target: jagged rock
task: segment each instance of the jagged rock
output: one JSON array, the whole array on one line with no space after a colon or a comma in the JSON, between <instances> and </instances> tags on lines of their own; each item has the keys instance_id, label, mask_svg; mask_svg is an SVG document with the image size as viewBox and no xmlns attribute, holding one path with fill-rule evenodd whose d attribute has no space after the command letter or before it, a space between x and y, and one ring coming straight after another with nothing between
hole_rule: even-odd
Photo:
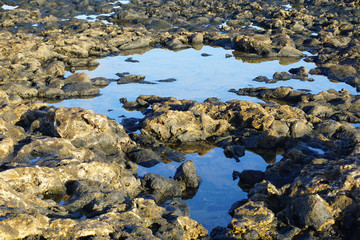
<instances>
[{"instance_id":1,"label":"jagged rock","mask_svg":"<svg viewBox=\"0 0 360 240\"><path fill-rule=\"evenodd\" d=\"M228 122L223 120L215 120L206 114L202 114L198 116L191 112L173 111L167 111L162 115L157 117L151 118L146 119L144 123L144 127L142 131L150 135L154 135L161 140L186 142L193 141L204 140L212 136L220 135L224 133L230 126Z\"/></svg>"},{"instance_id":2,"label":"jagged rock","mask_svg":"<svg viewBox=\"0 0 360 240\"><path fill-rule=\"evenodd\" d=\"M313 227L317 231L324 231L324 229L328 229L331 225L335 223L332 211L329 205L320 196L316 194L298 198L293 200L291 206L292 216L291 216L294 220L295 224L298 224L301 228L306 226Z\"/></svg>"},{"instance_id":3,"label":"jagged rock","mask_svg":"<svg viewBox=\"0 0 360 240\"><path fill-rule=\"evenodd\" d=\"M230 225L231 229L231 232L240 236L251 234L255 234L257 237L263 238L269 235L268 231L271 229L271 225L276 219L275 215L272 211L267 208L260 202L256 202L248 201L248 202L234 210L233 220L232 220Z\"/></svg>"},{"instance_id":4,"label":"jagged rock","mask_svg":"<svg viewBox=\"0 0 360 240\"><path fill-rule=\"evenodd\" d=\"M39 131L44 132L50 132L51 136L61 137L70 140L72 144L76 147L90 148L94 151L98 151L103 152L107 155L114 154L124 155L124 151L126 152L134 146L134 144L121 125L114 121L109 119L103 115L93 113L93 111L76 108L68 108L60 107L59 109L53 110L48 112L46 117L43 119L43 123L40 127Z\"/></svg>"}]
</instances>

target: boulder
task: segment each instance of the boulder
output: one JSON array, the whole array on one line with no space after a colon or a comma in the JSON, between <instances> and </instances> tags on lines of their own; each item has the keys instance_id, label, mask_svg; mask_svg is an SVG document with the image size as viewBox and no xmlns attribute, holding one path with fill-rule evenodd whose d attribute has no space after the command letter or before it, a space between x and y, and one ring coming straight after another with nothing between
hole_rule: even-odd
<instances>
[{"instance_id":1,"label":"boulder","mask_svg":"<svg viewBox=\"0 0 360 240\"><path fill-rule=\"evenodd\" d=\"M317 194L297 198L292 201L291 206L291 217L294 221L294 223L301 227L310 227L318 231L323 231L327 229L335 223L334 214L328 203L322 198Z\"/></svg>"},{"instance_id":2,"label":"boulder","mask_svg":"<svg viewBox=\"0 0 360 240\"><path fill-rule=\"evenodd\" d=\"M183 163L178 167L174 176L174 179L179 181L184 182L187 188L197 188L199 187L200 179L197 173L194 162L191 160L189 160Z\"/></svg>"}]
</instances>

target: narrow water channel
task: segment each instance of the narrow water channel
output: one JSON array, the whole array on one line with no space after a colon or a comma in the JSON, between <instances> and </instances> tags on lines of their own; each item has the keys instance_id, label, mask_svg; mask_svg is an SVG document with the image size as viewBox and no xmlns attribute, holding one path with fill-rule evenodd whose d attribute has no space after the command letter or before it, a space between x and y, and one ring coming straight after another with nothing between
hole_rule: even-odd
<instances>
[{"instance_id":1,"label":"narrow water channel","mask_svg":"<svg viewBox=\"0 0 360 240\"><path fill-rule=\"evenodd\" d=\"M141 112L124 110L118 99L125 97L129 100L134 100L140 95L156 95L164 97L171 96L180 99L187 99L202 101L210 97L216 97L223 101L238 99L259 102L259 99L239 96L227 91L232 88L255 87L265 86L270 87L289 86L295 89L307 89L314 94L332 88L339 90L346 88L352 93L356 93L355 89L343 83L330 82L325 76L309 76L315 79L311 82L298 80L280 81L273 84L268 84L251 81L256 77L261 75L270 78L276 72L287 71L291 68L303 66L309 69L316 68L315 64L296 59L244 59L234 57L234 51L206 46L198 50L190 49L175 52L163 49L154 49L141 53L124 56L109 57L97 60L101 64L94 70L80 70L75 72L86 72L91 78L102 77L113 79L118 79L116 73L128 72L132 74L143 74L148 84L133 83L129 84L118 84L113 82L105 88L101 89L101 96L90 99L73 99L54 104L56 106L91 108L96 113L104 114L120 123L122 119L131 117L142 118ZM187 154L186 158L194 161L199 175L203 180L195 197L187 201L191 210L191 217L201 223L209 230L219 225L225 226L230 222L230 217L227 213L233 203L247 196L232 178L232 172L248 169L264 171L268 164L260 155L247 151L238 163L233 159L226 158L221 148L214 148L201 155L194 153ZM173 176L180 163L174 162L170 163L161 163L151 168L139 167L139 176L149 172L159 174L166 177ZM171 82L158 81L170 78L176 80ZM134 62L124 61L131 57ZM282 156L277 156L278 161Z\"/></svg>"}]
</instances>

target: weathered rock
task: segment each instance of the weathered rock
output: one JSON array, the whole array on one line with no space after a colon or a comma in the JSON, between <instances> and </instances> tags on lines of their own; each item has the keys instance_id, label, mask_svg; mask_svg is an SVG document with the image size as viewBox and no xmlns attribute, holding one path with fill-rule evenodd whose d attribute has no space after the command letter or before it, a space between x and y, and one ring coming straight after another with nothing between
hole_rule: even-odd
<instances>
[{"instance_id":1,"label":"weathered rock","mask_svg":"<svg viewBox=\"0 0 360 240\"><path fill-rule=\"evenodd\" d=\"M148 149L135 149L128 154L131 160L139 165L146 167L151 167L161 162L162 158L154 152Z\"/></svg>"},{"instance_id":2,"label":"weathered rock","mask_svg":"<svg viewBox=\"0 0 360 240\"><path fill-rule=\"evenodd\" d=\"M295 224L298 224L301 228L306 226L314 228L317 231L324 231L324 229L328 229L331 225L335 223L332 211L329 205L318 195L308 195L310 196L301 197L293 200L291 207L292 215L292 219L294 219Z\"/></svg>"},{"instance_id":3,"label":"weathered rock","mask_svg":"<svg viewBox=\"0 0 360 240\"><path fill-rule=\"evenodd\" d=\"M158 138L162 140L171 141L177 141L184 142L193 141L204 140L212 136L220 135L224 133L230 126L228 122L223 120L215 120L206 114L202 114L198 116L191 112L175 111L170 110L166 112L162 115L157 117L151 118L146 119L144 123L144 127L142 131L150 135L154 135Z\"/></svg>"},{"instance_id":4,"label":"weathered rock","mask_svg":"<svg viewBox=\"0 0 360 240\"><path fill-rule=\"evenodd\" d=\"M105 155L115 154L124 155L124 152L129 150L135 145L126 133L122 126L113 120L111 120L104 116L99 114L94 114L93 111L85 110L78 108L70 108L70 109L61 107L61 108L48 112L46 117L43 121L43 125L38 129L43 132L50 132L51 136L61 137L70 140L75 147L82 147L105 153Z\"/></svg>"},{"instance_id":5,"label":"weathered rock","mask_svg":"<svg viewBox=\"0 0 360 240\"><path fill-rule=\"evenodd\" d=\"M265 207L261 202L254 202L250 201L239 207L234 210L233 220L232 220L230 225L231 229L231 232L235 234L239 237L245 235L251 234L257 236L259 236L254 239L260 238L264 238L270 235L269 230L271 233L271 224L277 220L273 212Z\"/></svg>"},{"instance_id":6,"label":"weathered rock","mask_svg":"<svg viewBox=\"0 0 360 240\"><path fill-rule=\"evenodd\" d=\"M117 82L119 84L136 83L140 81L142 81L146 78L144 77L146 76L140 75L130 74L132 75L127 75L120 78Z\"/></svg>"},{"instance_id":7,"label":"weathered rock","mask_svg":"<svg viewBox=\"0 0 360 240\"><path fill-rule=\"evenodd\" d=\"M183 163L178 167L174 176L174 179L177 180L181 181L185 183L186 187L191 188L198 188L200 180L196 170L194 162L191 160L189 160Z\"/></svg>"}]
</instances>

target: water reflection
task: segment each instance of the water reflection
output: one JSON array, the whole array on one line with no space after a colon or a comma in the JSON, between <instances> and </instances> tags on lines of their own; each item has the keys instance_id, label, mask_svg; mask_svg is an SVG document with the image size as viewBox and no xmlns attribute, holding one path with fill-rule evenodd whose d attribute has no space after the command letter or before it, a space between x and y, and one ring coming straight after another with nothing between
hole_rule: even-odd
<instances>
[{"instance_id":1,"label":"water reflection","mask_svg":"<svg viewBox=\"0 0 360 240\"><path fill-rule=\"evenodd\" d=\"M65 100L55 106L78 107L92 109L97 112L119 120L119 116L136 117L143 116L138 112L130 112L122 108L119 102L119 98L126 98L130 101L135 100L138 95L156 95L164 97L172 96L181 99L188 99L202 101L210 97L216 97L223 101L238 99L256 102L262 102L258 99L239 95L227 91L232 88L257 87L265 86L272 87L289 86L295 89L307 89L313 93L317 93L332 88L338 90L344 88L348 89L351 93L356 94L356 90L347 84L331 82L324 76L309 75L315 80L313 82L296 80L280 81L270 84L252 81L257 76L265 76L271 79L275 72L287 71L291 68L304 66L310 70L317 66L313 63L308 63L301 59L285 58L278 59L270 58L243 58L238 52L207 46L197 47L201 50L191 49L182 50L177 52L163 49L150 49L146 48L123 52L122 55L97 59L100 64L96 69L74 70L78 72L86 72L91 78L100 77L111 79L118 79L117 73L128 72L132 74L144 75L146 81L156 84L124 84L118 85L114 82L107 87L101 90L101 96L88 100L77 99ZM161 80L170 78L177 79L172 82L157 82ZM132 62L124 61L130 57L140 62ZM207 57L203 57L202 53L211 54ZM225 57L230 55L236 57ZM112 113L107 111L113 109Z\"/></svg>"},{"instance_id":2,"label":"water reflection","mask_svg":"<svg viewBox=\"0 0 360 240\"><path fill-rule=\"evenodd\" d=\"M246 151L244 156L240 158L240 162L237 162L233 159L225 158L222 148L214 148L201 156L197 153L186 154L186 158L194 161L198 174L203 180L195 197L191 199L186 200L190 207L191 217L201 223L209 230L217 226L225 226L230 222L231 218L227 213L233 203L247 197L247 193L243 192L237 184L237 181L233 181L232 175L233 171L240 171L247 169L258 170L265 171L267 164L262 157L250 151ZM149 169L139 166L138 172L140 176L148 173L155 173L167 177L174 177L177 167L182 163L172 162L170 163L161 163Z\"/></svg>"},{"instance_id":3,"label":"water reflection","mask_svg":"<svg viewBox=\"0 0 360 240\"><path fill-rule=\"evenodd\" d=\"M216 97L223 101L238 99L260 102L255 98L238 96L228 91L232 88L257 87L265 86L265 83L251 81L256 77L260 75L271 78L275 71L287 71L291 68L303 66L309 69L316 67L314 63L310 63L297 59L242 58L237 52L206 46L198 49L189 49L176 52L163 49L141 49L136 52L126 52L124 56L116 56L99 59L99 67L89 70L76 70L76 72L86 72L91 78L100 77L111 79L118 79L117 73L128 72L132 74L145 75L145 80L155 84L124 84L118 85L113 81L108 87L101 89L101 96L90 99L72 99L53 104L57 106L78 107L95 110L94 112L103 114L119 121L125 117L143 118L142 112L125 110L119 102L119 98L126 98L130 101L134 101L138 95L156 95L164 97L172 96L181 99L186 99L202 101L210 97ZM187 201L191 209L191 217L198 221L210 230L218 225L225 226L229 223L230 217L227 212L233 203L247 196L232 178L233 171L241 171L247 169L264 171L268 164L280 159L281 149L275 152L263 151L259 149L245 152L245 156L241 157L239 162L225 157L222 149L201 143L195 143L179 145L176 149L186 155L186 158L194 161L199 175L204 179L195 197ZM288 86L298 89L308 89L314 93L327 90L331 88L338 90L345 88L356 94L355 89L343 83L333 83L323 76L312 76L315 82L307 82L297 80L281 81L267 86L271 87ZM156 173L166 177L173 176L180 163L176 162L161 163L149 169L139 167L139 174ZM170 78L176 79L176 81L166 82L157 81ZM130 57L135 61L125 61ZM210 56L204 57L203 52ZM229 55L237 57L229 57L225 55Z\"/></svg>"}]
</instances>

